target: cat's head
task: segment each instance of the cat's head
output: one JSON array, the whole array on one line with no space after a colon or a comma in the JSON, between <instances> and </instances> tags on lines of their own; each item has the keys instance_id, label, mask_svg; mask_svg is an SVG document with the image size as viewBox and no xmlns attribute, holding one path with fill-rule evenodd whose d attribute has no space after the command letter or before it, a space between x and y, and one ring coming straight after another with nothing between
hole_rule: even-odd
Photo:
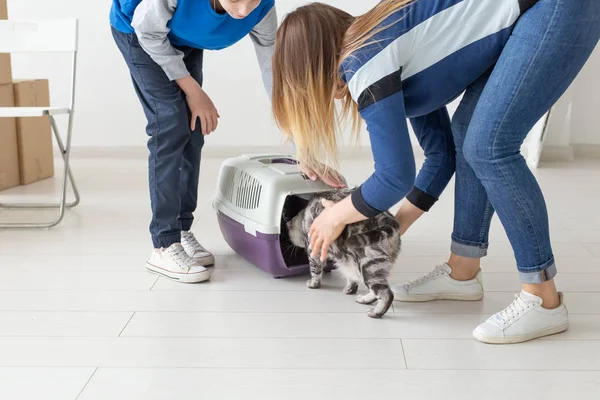
<instances>
[{"instance_id":1,"label":"cat's head","mask_svg":"<svg viewBox=\"0 0 600 400\"><path fill-rule=\"evenodd\" d=\"M301 248L305 248L306 244L306 238L308 234L307 227L306 229L307 224L305 220L307 208L303 208L294 218L287 222L287 226L290 240L294 245Z\"/></svg>"},{"instance_id":2,"label":"cat's head","mask_svg":"<svg viewBox=\"0 0 600 400\"><path fill-rule=\"evenodd\" d=\"M310 227L315 218L325 209L321 202L321 199L327 199L336 202L340 201L350 194L350 190L338 190L330 192L317 194L309 201L308 205L304 208L293 218L287 223L290 240L296 247L306 248L306 242Z\"/></svg>"}]
</instances>

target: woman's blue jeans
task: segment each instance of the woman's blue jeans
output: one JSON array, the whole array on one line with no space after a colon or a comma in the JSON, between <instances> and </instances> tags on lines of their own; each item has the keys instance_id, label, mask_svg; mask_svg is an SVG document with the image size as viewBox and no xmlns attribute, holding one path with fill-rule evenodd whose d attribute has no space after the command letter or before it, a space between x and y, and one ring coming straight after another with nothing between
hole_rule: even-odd
<instances>
[{"instance_id":1,"label":"woman's blue jeans","mask_svg":"<svg viewBox=\"0 0 600 400\"><path fill-rule=\"evenodd\" d=\"M497 212L512 246L522 282L531 284L544 282L553 279L557 272L550 240L548 218L545 200L538 184L520 152L521 145L534 125L562 95L578 74L600 39L600 0L540 0L520 18L496 65L467 89L452 122L452 127L456 150L455 219L451 250L456 255L473 258L486 256L490 223L493 213Z\"/></svg>"}]
</instances>

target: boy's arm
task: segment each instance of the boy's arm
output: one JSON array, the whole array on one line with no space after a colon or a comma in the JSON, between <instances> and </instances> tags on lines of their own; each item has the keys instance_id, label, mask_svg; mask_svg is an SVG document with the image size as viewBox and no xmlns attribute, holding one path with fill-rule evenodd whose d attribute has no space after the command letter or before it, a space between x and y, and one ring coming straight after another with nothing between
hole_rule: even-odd
<instances>
[{"instance_id":1,"label":"boy's arm","mask_svg":"<svg viewBox=\"0 0 600 400\"><path fill-rule=\"evenodd\" d=\"M139 42L144 51L162 68L169 79L173 81L189 76L190 74L183 60L183 53L172 46L168 38L169 31L168 24L172 17L177 6L177 0L143 0L136 9L133 17L132 24Z\"/></svg>"},{"instance_id":2,"label":"boy's arm","mask_svg":"<svg viewBox=\"0 0 600 400\"><path fill-rule=\"evenodd\" d=\"M272 59L278 25L276 8L274 5L265 16L254 28L250 33L250 36L254 44L257 57L262 72L263 82L270 100L272 97Z\"/></svg>"}]
</instances>

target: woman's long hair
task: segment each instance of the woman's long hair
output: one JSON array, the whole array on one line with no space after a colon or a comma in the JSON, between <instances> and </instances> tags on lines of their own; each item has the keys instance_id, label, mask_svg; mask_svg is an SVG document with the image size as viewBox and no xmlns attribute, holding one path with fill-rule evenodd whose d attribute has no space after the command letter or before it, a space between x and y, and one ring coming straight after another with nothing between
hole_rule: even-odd
<instances>
[{"instance_id":1,"label":"woman's long hair","mask_svg":"<svg viewBox=\"0 0 600 400\"><path fill-rule=\"evenodd\" d=\"M340 80L339 69L342 61L367 44L368 40L381 30L378 26L388 17L415 0L385 0L362 16L354 17L344 11L322 3L315 3L304 6L287 15L278 31L273 59L273 111L276 122L287 138L293 140L301 162L319 174L326 174L329 168L337 169L337 139L345 118L351 116L353 138L357 140L360 124L360 118L356 104L352 99L347 85ZM341 99L342 109L336 109L336 99Z\"/></svg>"}]
</instances>

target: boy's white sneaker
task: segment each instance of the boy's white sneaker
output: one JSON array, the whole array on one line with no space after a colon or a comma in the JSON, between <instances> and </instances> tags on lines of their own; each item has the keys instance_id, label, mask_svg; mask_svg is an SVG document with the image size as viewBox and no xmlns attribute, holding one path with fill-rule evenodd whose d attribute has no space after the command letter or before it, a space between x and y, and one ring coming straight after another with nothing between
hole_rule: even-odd
<instances>
[{"instance_id":1,"label":"boy's white sneaker","mask_svg":"<svg viewBox=\"0 0 600 400\"><path fill-rule=\"evenodd\" d=\"M515 299L507 308L491 317L485 322L477 327L473 333L474 338L481 342L493 344L504 344L519 343L562 332L568 330L568 312L563 302L563 295L559 292L560 306L551 310L542 307L543 299L522 290L519 294L515 295Z\"/></svg>"},{"instance_id":2,"label":"boy's white sneaker","mask_svg":"<svg viewBox=\"0 0 600 400\"><path fill-rule=\"evenodd\" d=\"M189 256L193 258L198 265L205 266L211 266L215 264L215 259L213 255L209 252L200 244L191 231L181 231L181 244Z\"/></svg>"},{"instance_id":3,"label":"boy's white sneaker","mask_svg":"<svg viewBox=\"0 0 600 400\"><path fill-rule=\"evenodd\" d=\"M147 263L147 267L148 271L158 274L172 280L184 283L196 283L206 281L210 279L210 271L203 266L198 265L196 261L188 255L183 247L180 243L176 243L165 249L154 249Z\"/></svg>"},{"instance_id":4,"label":"boy's white sneaker","mask_svg":"<svg viewBox=\"0 0 600 400\"><path fill-rule=\"evenodd\" d=\"M426 275L417 279L404 284L391 286L396 300L406 302L422 302L438 300L451 300L472 301L481 300L484 294L482 282L482 274L479 270L475 278L467 281L454 280L451 276L452 268L446 263L434 267L433 271Z\"/></svg>"}]
</instances>

